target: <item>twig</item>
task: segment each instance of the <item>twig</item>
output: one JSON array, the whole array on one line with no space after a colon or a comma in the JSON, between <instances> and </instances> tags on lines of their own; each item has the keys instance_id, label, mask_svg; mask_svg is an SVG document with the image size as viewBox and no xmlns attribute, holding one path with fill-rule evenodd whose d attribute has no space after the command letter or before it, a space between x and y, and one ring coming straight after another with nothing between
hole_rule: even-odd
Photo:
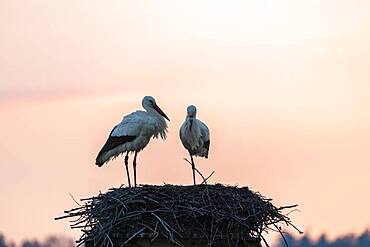
<instances>
[{"instance_id":1,"label":"twig","mask_svg":"<svg viewBox=\"0 0 370 247\"><path fill-rule=\"evenodd\" d=\"M201 184L207 184L207 180L216 172L212 171L212 173L205 179L204 180Z\"/></svg>"},{"instance_id":2,"label":"twig","mask_svg":"<svg viewBox=\"0 0 370 247\"><path fill-rule=\"evenodd\" d=\"M284 235L281 231L279 227L274 223L275 224L273 224L278 231L282 237L284 241L286 247L288 247L288 244L286 239Z\"/></svg>"},{"instance_id":3,"label":"twig","mask_svg":"<svg viewBox=\"0 0 370 247\"><path fill-rule=\"evenodd\" d=\"M69 193L70 197L72 198L75 203L81 207L81 204L78 203L76 199L75 201L75 199L71 193Z\"/></svg>"},{"instance_id":4,"label":"twig","mask_svg":"<svg viewBox=\"0 0 370 247\"><path fill-rule=\"evenodd\" d=\"M265 238L264 238L262 234L260 236L264 242L266 246L266 247L270 247L268 243Z\"/></svg>"},{"instance_id":5,"label":"twig","mask_svg":"<svg viewBox=\"0 0 370 247\"><path fill-rule=\"evenodd\" d=\"M205 178L199 170L194 166L194 170L202 177L203 181L201 184L207 184L207 180L213 175L214 171L206 178ZM193 164L186 158L183 159L188 162L191 166Z\"/></svg>"},{"instance_id":6,"label":"twig","mask_svg":"<svg viewBox=\"0 0 370 247\"><path fill-rule=\"evenodd\" d=\"M142 228L134 234L129 238L121 245L119 246L124 246L125 245L129 242L139 234L145 230L145 227Z\"/></svg>"},{"instance_id":7,"label":"twig","mask_svg":"<svg viewBox=\"0 0 370 247\"><path fill-rule=\"evenodd\" d=\"M288 209L289 208L293 208L298 206L298 204L294 204L296 205L283 206L278 208L278 210Z\"/></svg>"}]
</instances>

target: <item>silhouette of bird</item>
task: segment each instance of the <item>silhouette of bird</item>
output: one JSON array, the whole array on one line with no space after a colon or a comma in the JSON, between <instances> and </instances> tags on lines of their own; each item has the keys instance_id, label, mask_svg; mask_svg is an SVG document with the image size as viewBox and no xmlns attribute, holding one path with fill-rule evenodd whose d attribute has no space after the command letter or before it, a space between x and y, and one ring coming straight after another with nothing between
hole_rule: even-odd
<instances>
[{"instance_id":1,"label":"silhouette of bird","mask_svg":"<svg viewBox=\"0 0 370 247\"><path fill-rule=\"evenodd\" d=\"M150 96L145 96L142 101L142 105L145 111L136 111L124 117L122 121L113 128L105 144L96 157L96 164L100 167L112 159L116 158L117 156L126 152L124 160L129 187L131 187L128 164L129 154L130 152L134 152L133 166L134 172L134 186L136 187L137 184L136 179L136 168L137 164L136 162L137 154L146 147L152 137L155 138L161 137L162 139L166 139L167 127L166 119L170 121L169 119L156 103L155 99Z\"/></svg>"},{"instance_id":2,"label":"silhouette of bird","mask_svg":"<svg viewBox=\"0 0 370 247\"><path fill-rule=\"evenodd\" d=\"M193 173L194 186L196 184L195 173L195 164L193 158L193 156L205 157L207 160L209 151L210 141L210 135L208 127L204 123L198 119L196 117L197 110L195 106L191 105L187 107L187 114L185 122L182 125L180 129L180 138L183 145L188 151L191 159L191 162Z\"/></svg>"}]
</instances>

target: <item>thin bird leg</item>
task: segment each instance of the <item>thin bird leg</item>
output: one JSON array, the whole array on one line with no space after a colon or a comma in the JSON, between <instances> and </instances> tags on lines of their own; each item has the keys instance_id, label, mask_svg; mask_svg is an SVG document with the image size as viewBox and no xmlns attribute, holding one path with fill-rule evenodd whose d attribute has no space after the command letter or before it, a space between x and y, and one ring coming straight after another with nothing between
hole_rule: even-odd
<instances>
[{"instance_id":1,"label":"thin bird leg","mask_svg":"<svg viewBox=\"0 0 370 247\"><path fill-rule=\"evenodd\" d=\"M193 158L194 157L190 154L191 159L191 163L193 172L193 177L194 185L196 185L195 169L195 164Z\"/></svg>"},{"instance_id":2,"label":"thin bird leg","mask_svg":"<svg viewBox=\"0 0 370 247\"><path fill-rule=\"evenodd\" d=\"M129 187L131 187L130 177L129 172L128 163L129 155L128 157L129 152L128 150L124 159L126 170L128 182Z\"/></svg>"},{"instance_id":3,"label":"thin bird leg","mask_svg":"<svg viewBox=\"0 0 370 247\"><path fill-rule=\"evenodd\" d=\"M137 153L139 152L135 151L134 160L133 161L134 175L134 186L136 187L137 186L136 177L136 168L137 162L136 164Z\"/></svg>"}]
</instances>

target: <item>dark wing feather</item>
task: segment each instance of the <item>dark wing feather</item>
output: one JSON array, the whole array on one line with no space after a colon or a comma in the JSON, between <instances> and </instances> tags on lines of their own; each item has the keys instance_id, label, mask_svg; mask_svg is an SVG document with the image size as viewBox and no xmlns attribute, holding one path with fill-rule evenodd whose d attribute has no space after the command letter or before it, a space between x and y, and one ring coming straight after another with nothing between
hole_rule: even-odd
<instances>
[{"instance_id":1,"label":"dark wing feather","mask_svg":"<svg viewBox=\"0 0 370 247\"><path fill-rule=\"evenodd\" d=\"M137 137L135 136L111 136L111 135L116 127L111 131L111 132L108 139L98 154L96 158L96 165L100 166L104 165L98 162L98 161L100 158L100 156L104 154L104 153L117 147L120 145L124 144L133 140Z\"/></svg>"},{"instance_id":2,"label":"dark wing feather","mask_svg":"<svg viewBox=\"0 0 370 247\"><path fill-rule=\"evenodd\" d=\"M210 140L209 140L205 142L204 141L203 147L207 150L207 154L206 154L205 158L208 158L208 153L210 144Z\"/></svg>"}]
</instances>

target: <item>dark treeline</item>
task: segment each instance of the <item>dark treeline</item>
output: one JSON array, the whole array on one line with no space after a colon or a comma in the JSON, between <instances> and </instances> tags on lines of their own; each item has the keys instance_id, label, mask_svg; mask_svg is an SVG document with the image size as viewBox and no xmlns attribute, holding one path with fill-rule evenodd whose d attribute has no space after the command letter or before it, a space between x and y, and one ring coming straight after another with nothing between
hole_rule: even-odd
<instances>
[{"instance_id":1,"label":"dark treeline","mask_svg":"<svg viewBox=\"0 0 370 247\"><path fill-rule=\"evenodd\" d=\"M27 240L23 241L20 245L16 245L12 242L5 239L5 238L1 233L0 235L0 247L76 247L75 243L72 239L64 237L60 237L52 236L47 238L43 241L31 240L33 241Z\"/></svg>"},{"instance_id":2,"label":"dark treeline","mask_svg":"<svg viewBox=\"0 0 370 247\"><path fill-rule=\"evenodd\" d=\"M334 240L329 241L324 234L320 238L316 240L312 240L307 234L301 238L294 238L292 235L286 234L285 237L289 247L370 247L370 231L365 231L364 233L358 236L352 235L348 235L340 237ZM23 241L20 245L15 245L13 242L6 240L4 236L0 233L0 247L75 247L76 245L73 239L64 237L60 237L52 236L47 238L43 241L31 240L33 241L27 240ZM280 239L278 243L272 246L277 247L284 247L285 245L283 239Z\"/></svg>"},{"instance_id":3,"label":"dark treeline","mask_svg":"<svg viewBox=\"0 0 370 247\"><path fill-rule=\"evenodd\" d=\"M353 235L349 235L343 236L331 241L329 241L325 235L321 235L319 239L314 241L307 235L301 238L297 239L290 235L285 235L289 247L370 247L370 231L365 231L364 233L358 236ZM274 245L276 247L281 247L285 246L283 239L281 239L278 244Z\"/></svg>"}]
</instances>

